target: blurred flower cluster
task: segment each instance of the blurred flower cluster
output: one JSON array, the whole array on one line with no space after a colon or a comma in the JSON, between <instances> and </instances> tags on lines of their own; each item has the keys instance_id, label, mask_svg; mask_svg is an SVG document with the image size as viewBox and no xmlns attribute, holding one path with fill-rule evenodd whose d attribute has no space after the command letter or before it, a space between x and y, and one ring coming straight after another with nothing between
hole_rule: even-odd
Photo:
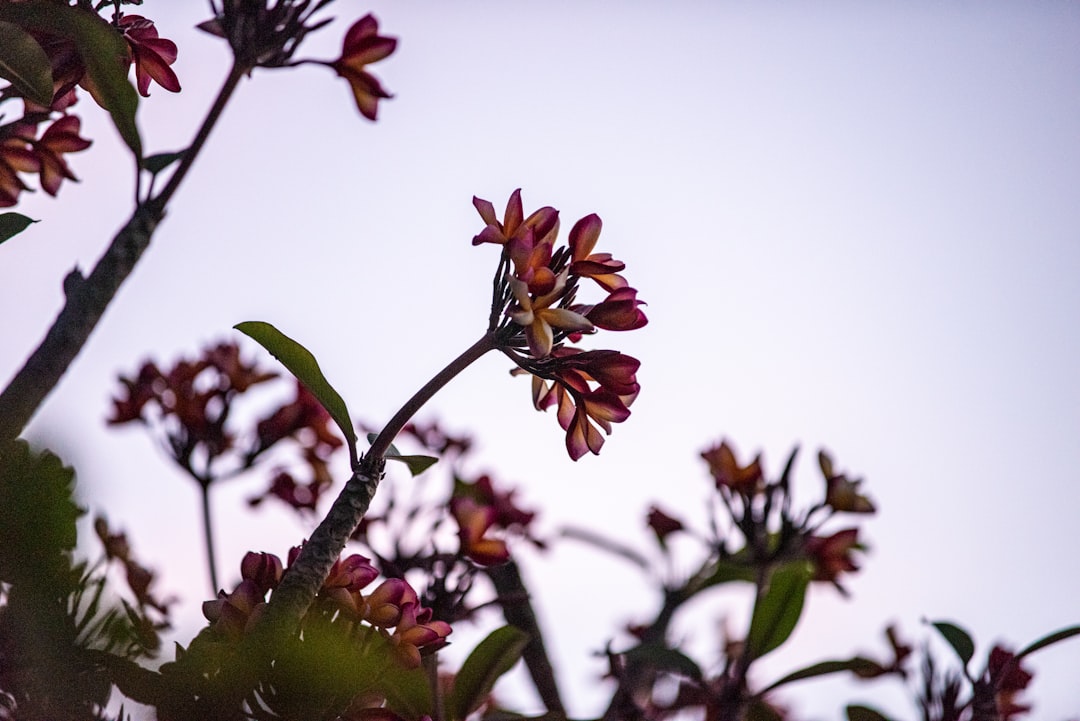
<instances>
[{"instance_id":1,"label":"blurred flower cluster","mask_svg":"<svg viewBox=\"0 0 1080 721\"><path fill-rule=\"evenodd\" d=\"M559 225L559 212L547 205L525 217L519 189L512 192L501 222L491 202L475 197L473 202L486 226L473 239L473 245L489 243L503 247L494 282L489 330L497 335L499 349L517 364L515 371L532 375L533 404L539 411L555 406L559 423L566 432L566 448L574 461L589 452L598 453L613 423L624 421L640 389L636 376L639 360L612 350L583 350L570 345L599 330L627 331L642 328L647 322L636 293L620 273L626 265L609 254L593 252L603 226L598 215L591 214L574 223L566 246L556 247ZM580 279L592 279L607 295L597 304L584 304L576 300Z\"/></svg>"},{"instance_id":2,"label":"blurred flower cluster","mask_svg":"<svg viewBox=\"0 0 1080 721\"><path fill-rule=\"evenodd\" d=\"M192 479L205 487L253 468L272 449L287 441L299 457L308 477L298 481L296 463L275 465L267 490L251 499L252 506L271 496L277 498L295 508L313 511L321 494L332 482L329 466L332 455L344 442L335 434L329 414L302 384L295 382L294 398L277 406L253 424L254 432L236 430L235 407L238 398L278 376L242 359L238 345L229 342L206 347L196 359L181 358L164 370L147 360L133 377L121 377L122 393L113 400L113 409L108 421L111 425L142 424L161 439L167 453Z\"/></svg>"},{"instance_id":3,"label":"blurred flower cluster","mask_svg":"<svg viewBox=\"0 0 1080 721\"><path fill-rule=\"evenodd\" d=\"M85 89L100 105L105 106L91 74L87 72L86 44L81 45L72 38L53 34L37 28L25 30L9 24L9 43L15 34L22 52L16 55L24 64L5 76L13 82L0 90L0 101L22 101L19 118L0 126L0 208L17 205L19 194L30 189L19 174L38 174L40 187L50 195L56 196L64 179L77 180L63 154L85 150L92 142L80 136L81 119L69 111L78 101L77 88ZM182 88L171 66L177 58L177 46L171 41L160 37L153 21L139 15L121 13L118 3L110 22L97 17L103 27L110 26L123 41L124 54L121 59L129 68L134 66L138 93L148 97L151 80L172 93ZM43 61L40 65L32 63L39 58Z\"/></svg>"}]
</instances>

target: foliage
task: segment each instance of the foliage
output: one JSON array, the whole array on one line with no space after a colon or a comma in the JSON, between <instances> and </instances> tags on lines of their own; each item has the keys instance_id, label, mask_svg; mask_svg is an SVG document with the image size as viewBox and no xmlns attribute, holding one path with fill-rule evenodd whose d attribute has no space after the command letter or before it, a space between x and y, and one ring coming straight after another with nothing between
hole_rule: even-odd
<instances>
[{"instance_id":1,"label":"foliage","mask_svg":"<svg viewBox=\"0 0 1080 721\"><path fill-rule=\"evenodd\" d=\"M90 276L68 275L64 309L26 365L0 396L0 719L110 719L110 695L149 706L160 719L520 719L520 714L499 696L498 681L522 660L550 719L567 719L567 710L515 548L527 543L542 551L555 541L535 530L535 518L502 481L465 471L471 440L414 418L428 399L479 357L497 350L530 379L533 408L554 410L571 460L600 452L615 423L627 421L639 391L638 360L618 351L580 346L601 331L634 331L648 322L622 261L596 249L603 224L595 213L576 220L561 246L559 211L546 205L526 214L520 189L511 194L501 218L490 200L472 199L481 222L471 244L498 247L485 331L379 427L358 426L310 351L268 323L248 320L235 327L272 354L296 379L284 381L230 339L167 365L149 360L121 380L108 423L144 428L200 491L209 577L218 590L210 489L243 473L264 477L268 486L248 504L283 503L318 526L284 558L252 550L239 561L241 582L202 604L206 627L157 666L172 604L154 588L155 574L138 561L126 536L99 516L92 525L103 550L95 562L77 558L75 475L53 452L35 450L17 436L75 356L141 255L238 84L255 70L322 66L346 81L361 116L375 122L380 102L392 97L368 67L393 53L398 43L368 14L346 29L339 59L327 61L298 57L306 36L332 22L321 13L331 0L212 1L212 17L198 27L227 41L234 58L229 74L187 149L146 156L135 113L152 84L180 93L176 44L160 35L154 21L126 10L135 0L9 0L0 4L0 103L16 117L0 126L0 207L15 207L32 179L50 196L75 177L66 157L89 147L73 108L84 91L106 112L132 155L135 209ZM863 564L862 522L877 505L820 450L821 491L807 503L793 494L794 449L778 475L769 475L760 455L745 463L724 439L702 452L710 488L709 515L695 522L654 504L644 513L651 545L644 550L579 529L557 541L587 543L635 564L655 583L659 610L645 621L612 632L606 650L609 719L788 719L777 692L792 683L834 674L911 682L918 715L928 721L986 721L1019 717L1031 708L1021 697L1033 676L1022 663L1032 653L1080 634L1080 626L1058 630L1014 653L998 644L980 658L973 636L954 621L930 623L960 661L945 668L925 646L917 654L893 626L886 628L887 656L859 655L817 661L763 685L752 668L787 642L803 619L807 594L824 585L847 594L845 582ZM726 638L715 663L694 658L672 638L671 627L691 602L710 600L734 585L753 589L748 625ZM454 670L440 665L439 654L456 627L491 624L481 609L498 609L503 618ZM295 396L251 422L234 409L279 383L291 384ZM427 493L402 493L402 483L378 491L387 459L403 462ZM344 447L351 472L325 516L319 502L335 482L332 460ZM37 220L11 211L0 215L0 244L17 236ZM887 719L872 706L846 705L848 721ZM681 576L656 569L690 568ZM392 442L418 447L404 454Z\"/></svg>"}]
</instances>

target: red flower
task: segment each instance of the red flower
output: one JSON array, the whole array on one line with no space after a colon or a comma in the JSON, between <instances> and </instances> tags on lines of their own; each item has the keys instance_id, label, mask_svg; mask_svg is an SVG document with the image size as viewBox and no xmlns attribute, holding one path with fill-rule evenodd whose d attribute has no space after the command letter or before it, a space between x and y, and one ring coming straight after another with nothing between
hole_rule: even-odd
<instances>
[{"instance_id":1,"label":"red flower","mask_svg":"<svg viewBox=\"0 0 1080 721\"><path fill-rule=\"evenodd\" d=\"M62 156L63 153L85 150L91 145L90 141L79 136L81 121L76 115L65 115L54 122L42 135L34 145L34 149L41 161L40 168L40 180L42 188L50 195L55 196L64 178L77 181L76 177L68 167Z\"/></svg>"},{"instance_id":2,"label":"red flower","mask_svg":"<svg viewBox=\"0 0 1080 721\"><path fill-rule=\"evenodd\" d=\"M484 230L473 238L472 245L478 245L485 242L506 245L514 239L523 240L530 230L534 237L532 245L540 244L553 245L558 229L558 211L549 206L542 207L525 218L521 198L521 188L511 194L506 207L503 221L499 223L492 203L474 196L473 204L486 224Z\"/></svg>"},{"instance_id":3,"label":"red flower","mask_svg":"<svg viewBox=\"0 0 1080 721\"><path fill-rule=\"evenodd\" d=\"M495 565L509 560L509 552L505 541L487 535L496 520L496 510L491 506L481 505L470 497L456 497L451 500L450 509L459 527L459 535L462 553L471 560L481 565Z\"/></svg>"},{"instance_id":4,"label":"red flower","mask_svg":"<svg viewBox=\"0 0 1080 721\"><path fill-rule=\"evenodd\" d=\"M671 516L659 509L656 505L652 505L649 510L647 517L647 525L652 529L656 536L658 541L662 547L666 547L666 541L667 537L674 533L684 530L684 524L678 519Z\"/></svg>"},{"instance_id":5,"label":"red flower","mask_svg":"<svg viewBox=\"0 0 1080 721\"><path fill-rule=\"evenodd\" d=\"M846 590L839 584L838 579L841 574L857 571L859 567L852 556L853 552L863 548L858 540L858 529L852 528L840 531L828 537L811 536L806 539L804 549L815 568L814 580L831 582L837 589L846 594Z\"/></svg>"},{"instance_id":6,"label":"red flower","mask_svg":"<svg viewBox=\"0 0 1080 721\"><path fill-rule=\"evenodd\" d=\"M174 42L160 37L152 21L140 15L124 15L119 21L119 26L129 47L132 60L135 66L137 87L140 94L145 97L150 96L148 91L151 80L155 81L162 87L171 92L180 92L181 88L176 74L170 67L177 59L177 47Z\"/></svg>"},{"instance_id":7,"label":"red flower","mask_svg":"<svg viewBox=\"0 0 1080 721\"><path fill-rule=\"evenodd\" d=\"M740 466L735 457L733 449L725 441L718 445L700 454L707 463L715 481L717 489L724 487L746 495L752 495L761 488L763 481L763 474L760 461L760 453L748 466Z\"/></svg>"},{"instance_id":8,"label":"red flower","mask_svg":"<svg viewBox=\"0 0 1080 721\"><path fill-rule=\"evenodd\" d=\"M637 308L645 303L636 299L637 291L629 287L622 287L611 292L605 300L595 306L579 309L591 323L600 329L620 331L634 330L645 326L648 321L643 312Z\"/></svg>"},{"instance_id":9,"label":"red flower","mask_svg":"<svg viewBox=\"0 0 1080 721\"><path fill-rule=\"evenodd\" d=\"M0 127L0 207L10 207L16 204L20 193L28 188L16 174L20 172L29 173L41 171L41 158L29 147L36 134L36 125L24 122L17 122Z\"/></svg>"},{"instance_id":10,"label":"red flower","mask_svg":"<svg viewBox=\"0 0 1080 721\"><path fill-rule=\"evenodd\" d=\"M350 83L358 108L363 116L372 121L376 120L378 101L393 97L384 90L378 80L365 70L365 66L383 59L390 55L396 48L397 39L378 35L378 22L370 13L353 24L347 32L343 42L342 57L328 65Z\"/></svg>"},{"instance_id":11,"label":"red flower","mask_svg":"<svg viewBox=\"0 0 1080 721\"><path fill-rule=\"evenodd\" d=\"M826 496L825 503L835 511L854 513L870 514L875 512L875 506L869 498L859 493L858 486L862 483L861 479L850 480L843 474L834 473L832 459L822 450L819 454L819 464L826 479Z\"/></svg>"},{"instance_id":12,"label":"red flower","mask_svg":"<svg viewBox=\"0 0 1080 721\"><path fill-rule=\"evenodd\" d=\"M421 664L422 651L429 652L446 645L446 638L452 631L450 625L442 621L431 620L432 611L414 602L404 604L401 617L389 640L397 656L407 668L418 668Z\"/></svg>"},{"instance_id":13,"label":"red flower","mask_svg":"<svg viewBox=\"0 0 1080 721\"><path fill-rule=\"evenodd\" d=\"M625 264L612 258L610 253L593 254L592 250L597 242L602 226L602 220L595 214L591 214L579 220L572 229L569 236L569 245L572 255L571 272L579 276L591 278L608 291L612 291L626 287L627 281L616 273L625 269Z\"/></svg>"}]
</instances>

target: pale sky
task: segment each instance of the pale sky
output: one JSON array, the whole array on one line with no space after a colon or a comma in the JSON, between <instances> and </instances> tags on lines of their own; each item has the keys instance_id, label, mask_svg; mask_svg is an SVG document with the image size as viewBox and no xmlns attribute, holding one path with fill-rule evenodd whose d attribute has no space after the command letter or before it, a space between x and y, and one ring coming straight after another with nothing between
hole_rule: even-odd
<instances>
[{"instance_id":1,"label":"pale sky","mask_svg":"<svg viewBox=\"0 0 1080 721\"><path fill-rule=\"evenodd\" d=\"M549 204L561 210L564 230L592 211L605 221L599 247L627 263L626 276L648 304L649 327L630 334L604 333L595 342L641 358L641 396L598 456L570 462L555 418L532 411L527 381L507 377L505 358L486 357L433 401L428 413L480 440L474 466L520 486L522 503L542 509L542 528L587 524L647 550L643 513L655 500L699 524L709 481L698 452L726 436L747 456L760 448L773 474L796 442L803 446L799 477L809 500L820 479L812 457L824 445L842 469L863 477L881 512L864 527L872 550L848 600L816 587L792 643L760 671L763 684L797 665L880 649L880 629L895 619L911 638L927 638L921 619L955 619L976 635L981 660L996 639L1017 647L1080 619L1074 550L1080 540L1080 383L1075 375L1080 348L1080 4L1065 2L748 3L398 2L332 4L339 22L315 35L300 56L334 59L347 23L370 9L400 42L397 54L372 69L396 97L382 104L376 125L359 118L345 83L317 68L257 73L243 85L134 275L30 430L78 468L85 502L127 530L141 559L162 570L161 589L180 595L181 641L196 630L205 587L195 488L174 473L143 433L104 428L116 377L149 356L165 361L234 334L235 322L265 319L309 346L359 418L385 420L426 379L483 333L496 250L469 244L481 227L471 196L502 204L520 186L527 210ZM10 377L59 309L61 278L76 263L87 270L130 211L129 163L102 114L85 98L78 107L94 148L69 158L81 184L65 185L57 201L38 193L19 209L44 221L0 248L0 307L4 307L0 376ZM604 664L592 656L616 628L654 612L659 598L618 562L568 544L529 565L573 715L596 714L605 700L595 681ZM149 3L142 8L179 47L180 95L156 89L139 114L149 152L183 148L226 71L221 41L189 29L205 17L203 3ZM219 565L228 580L246 549L284 553L306 530L283 508L246 513L242 500L264 482L252 477L215 494ZM1063 719L1079 710L1080 640L1033 656L1035 719ZM902 719L916 714L903 695L879 686L805 683L782 696L804 718L835 719L849 700L877 703ZM720 616L745 624L745 597L720 591L678 629L708 661Z\"/></svg>"}]
</instances>

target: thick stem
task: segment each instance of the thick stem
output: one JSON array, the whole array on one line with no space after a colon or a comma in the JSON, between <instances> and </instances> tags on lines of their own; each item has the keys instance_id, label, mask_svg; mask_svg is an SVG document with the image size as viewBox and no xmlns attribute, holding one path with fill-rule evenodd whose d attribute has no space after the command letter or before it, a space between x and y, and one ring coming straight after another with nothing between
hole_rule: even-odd
<instances>
[{"instance_id":1,"label":"thick stem","mask_svg":"<svg viewBox=\"0 0 1080 721\"><path fill-rule=\"evenodd\" d=\"M262 625L274 632L285 633L297 626L311 604L351 535L366 512L383 475L384 457L393 439L424 403L455 376L488 351L496 347L494 334L488 333L450 363L411 397L383 429L322 521L301 549L297 558L289 568L268 603L266 621Z\"/></svg>"},{"instance_id":2,"label":"thick stem","mask_svg":"<svg viewBox=\"0 0 1080 721\"><path fill-rule=\"evenodd\" d=\"M566 712L558 688L553 667L547 652L543 635L528 592L515 561L511 559L505 563L485 569L494 586L507 623L531 636L524 650L523 657L534 684L551 717L557 719L566 719Z\"/></svg>"},{"instance_id":3,"label":"thick stem","mask_svg":"<svg viewBox=\"0 0 1080 721\"><path fill-rule=\"evenodd\" d=\"M211 585L211 593L216 596L219 589L215 558L215 546L213 536L210 500L209 499L210 483L200 483L202 513L204 530L204 535L208 567Z\"/></svg>"},{"instance_id":4,"label":"thick stem","mask_svg":"<svg viewBox=\"0 0 1080 721\"><path fill-rule=\"evenodd\" d=\"M181 163L164 190L155 198L137 206L132 216L115 237L88 277L84 278L75 270L64 280L65 304L42 341L0 395L0 442L15 438L20 434L86 343L92 331L146 249L169 200L196 157L243 73L234 67Z\"/></svg>"}]
</instances>

